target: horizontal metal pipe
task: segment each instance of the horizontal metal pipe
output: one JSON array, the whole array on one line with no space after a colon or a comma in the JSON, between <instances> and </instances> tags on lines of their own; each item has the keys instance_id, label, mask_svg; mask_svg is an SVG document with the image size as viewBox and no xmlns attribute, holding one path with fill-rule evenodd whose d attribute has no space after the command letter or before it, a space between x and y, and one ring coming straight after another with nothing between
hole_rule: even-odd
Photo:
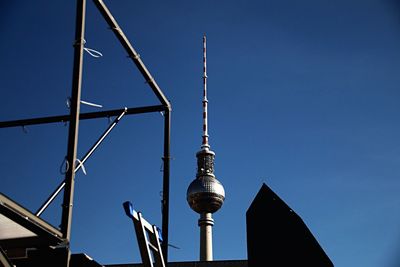
<instances>
[{"instance_id":1,"label":"horizontal metal pipe","mask_svg":"<svg viewBox=\"0 0 400 267\"><path fill-rule=\"evenodd\" d=\"M70 121L70 115L59 115L61 116L56 116L35 118L0 122L0 128L5 128L31 125L52 123L61 122L65 122ZM100 118L106 117L117 116L122 113L125 109L117 109L113 110L95 112L85 113L80 114L79 118L80 120ZM143 113L158 112L165 111L166 107L162 105L155 105L153 106L148 106L131 108L127 108L126 115L139 114Z\"/></svg>"}]
</instances>

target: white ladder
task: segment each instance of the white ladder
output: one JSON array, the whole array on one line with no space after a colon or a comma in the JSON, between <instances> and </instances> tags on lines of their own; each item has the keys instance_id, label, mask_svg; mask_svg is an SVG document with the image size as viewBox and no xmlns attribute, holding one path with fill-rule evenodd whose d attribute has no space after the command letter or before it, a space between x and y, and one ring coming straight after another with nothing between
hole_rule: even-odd
<instances>
[{"instance_id":1,"label":"white ladder","mask_svg":"<svg viewBox=\"0 0 400 267\"><path fill-rule=\"evenodd\" d=\"M136 212L133 208L133 206L131 202L128 201L123 203L124 209L127 216L132 219L134 226L136 234L141 256L144 267L165 267L165 264L162 252L160 238L159 227L152 225L143 218L141 212Z\"/></svg>"}]
</instances>

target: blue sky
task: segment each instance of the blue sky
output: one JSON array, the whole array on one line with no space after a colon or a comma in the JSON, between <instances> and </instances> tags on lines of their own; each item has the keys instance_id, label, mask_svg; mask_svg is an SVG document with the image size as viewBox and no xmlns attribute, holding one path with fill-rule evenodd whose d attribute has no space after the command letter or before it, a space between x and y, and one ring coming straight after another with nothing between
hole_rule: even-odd
<instances>
[{"instance_id":1,"label":"blue sky","mask_svg":"<svg viewBox=\"0 0 400 267\"><path fill-rule=\"evenodd\" d=\"M209 131L211 147L216 153L215 174L225 187L226 200L221 210L214 215L214 259L246 259L245 212L263 183L267 184L301 216L336 266L396 266L400 244L399 181L400 168L399 86L400 82L400 3L394 0L306 1L105 1L117 21L172 104L170 243L181 248L168 250L170 261L198 260L199 249L198 215L191 210L185 201L187 185L195 178L196 166L195 154L201 145L202 36L205 32L208 42ZM74 253L85 252L102 264L113 263L141 262L133 227L123 211L122 202L130 199L150 222L161 226L160 192L162 188L161 164L163 137L163 118L159 113L136 116L126 116L86 164L87 175L77 173L71 247ZM75 1L39 1L0 2L0 63L1 94L0 121L67 114L66 100L71 90L75 13ZM0 129L0 147L1 191L34 212L61 181L60 166L66 153L68 127L61 123L26 127L27 134L20 128ZM92 2L87 1L86 47L100 51L104 56L97 59L85 54L84 61L82 100L103 104L103 109L81 106L83 112L159 104ZM81 158L109 124L107 118L81 122L78 154ZM60 197L42 216L56 226L60 223Z\"/></svg>"}]
</instances>

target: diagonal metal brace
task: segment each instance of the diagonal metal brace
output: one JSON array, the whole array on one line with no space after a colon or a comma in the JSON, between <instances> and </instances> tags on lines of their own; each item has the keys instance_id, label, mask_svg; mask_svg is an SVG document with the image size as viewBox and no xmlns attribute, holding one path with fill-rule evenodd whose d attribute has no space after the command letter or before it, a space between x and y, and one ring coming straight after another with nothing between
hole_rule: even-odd
<instances>
[{"instance_id":1,"label":"diagonal metal brace","mask_svg":"<svg viewBox=\"0 0 400 267\"><path fill-rule=\"evenodd\" d=\"M74 172L76 173L83 165L86 161L93 153L102 142L127 112L127 108L125 108L123 112L119 115L100 137L86 154L80 161L80 164L75 168ZM61 191L65 186L66 184L65 179L57 188L37 211L35 216L40 216L44 211L51 203Z\"/></svg>"}]
</instances>

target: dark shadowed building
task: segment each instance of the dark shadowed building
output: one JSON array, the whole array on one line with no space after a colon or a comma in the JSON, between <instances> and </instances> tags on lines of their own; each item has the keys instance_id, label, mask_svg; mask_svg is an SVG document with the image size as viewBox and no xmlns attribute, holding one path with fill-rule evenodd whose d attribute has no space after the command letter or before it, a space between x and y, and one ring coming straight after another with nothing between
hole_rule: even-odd
<instances>
[{"instance_id":1,"label":"dark shadowed building","mask_svg":"<svg viewBox=\"0 0 400 267\"><path fill-rule=\"evenodd\" d=\"M169 262L166 267L247 267L247 260L225 260L221 261L219 260L216 260L212 261L195 261L173 262ZM115 265L105 265L105 267L143 267L143 265L141 264L119 264Z\"/></svg>"},{"instance_id":2,"label":"dark shadowed building","mask_svg":"<svg viewBox=\"0 0 400 267\"><path fill-rule=\"evenodd\" d=\"M281 199L264 183L246 213L248 265L250 267L281 266L308 266L329 267L333 266L333 264L312 234L301 218Z\"/></svg>"},{"instance_id":3,"label":"dark shadowed building","mask_svg":"<svg viewBox=\"0 0 400 267\"><path fill-rule=\"evenodd\" d=\"M165 265L169 267L233 267L296 266L308 266L329 267L334 265L330 260L300 217L264 183L246 213L247 235L247 246L248 260L191 261L183 262L170 262ZM65 248L53 249L52 247L63 240L56 237L57 231L16 203L1 194L0 209L1 227L6 227L10 224L15 224L15 232L8 232L7 236L0 238L1 250L0 256L1 262L4 266L10 266L14 264L18 267L33 266L62 266L62 262L65 257ZM71 258L71 267L89 267L104 266L84 254L73 254ZM142 267L144 264L124 264L104 265L108 267ZM29 237L17 238L23 234ZM7 264L7 257L13 262ZM29 216L30 220L22 219ZM5 231L0 231L5 235Z\"/></svg>"}]
</instances>

